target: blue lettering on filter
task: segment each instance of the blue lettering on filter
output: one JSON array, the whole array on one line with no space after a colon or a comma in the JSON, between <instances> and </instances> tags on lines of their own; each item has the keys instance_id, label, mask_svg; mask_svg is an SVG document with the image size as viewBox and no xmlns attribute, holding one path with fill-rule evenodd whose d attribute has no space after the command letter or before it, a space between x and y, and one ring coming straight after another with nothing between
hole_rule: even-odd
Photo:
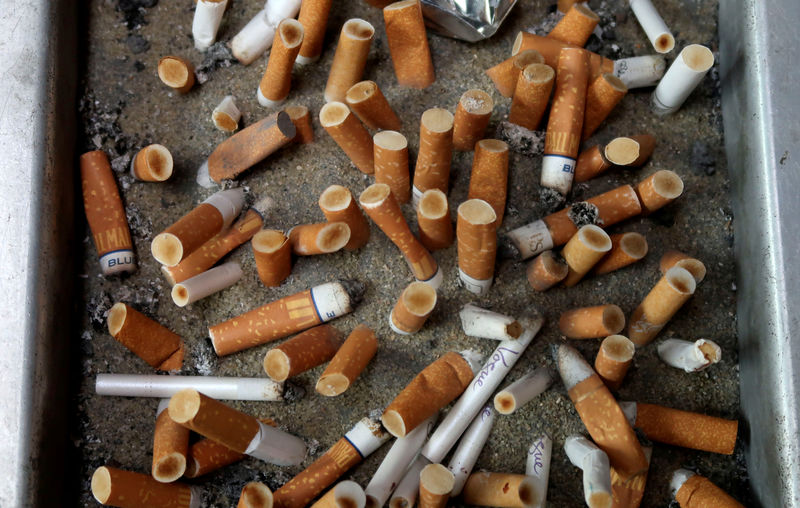
<instances>
[{"instance_id":1,"label":"blue lettering on filter","mask_svg":"<svg viewBox=\"0 0 800 508\"><path fill-rule=\"evenodd\" d=\"M573 168L571 163L567 163L562 166L562 172L569 173L573 173Z\"/></svg>"}]
</instances>

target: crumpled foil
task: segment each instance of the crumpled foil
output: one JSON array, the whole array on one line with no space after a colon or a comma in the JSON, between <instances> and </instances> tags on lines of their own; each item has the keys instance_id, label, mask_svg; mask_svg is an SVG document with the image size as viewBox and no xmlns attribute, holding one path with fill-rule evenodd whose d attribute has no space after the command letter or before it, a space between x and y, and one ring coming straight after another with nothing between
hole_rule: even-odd
<instances>
[{"instance_id":1,"label":"crumpled foil","mask_svg":"<svg viewBox=\"0 0 800 508\"><path fill-rule=\"evenodd\" d=\"M422 8L426 23L429 28L442 35L471 42L475 42L489 38L496 32L514 6L517 0L421 0Z\"/></svg>"}]
</instances>

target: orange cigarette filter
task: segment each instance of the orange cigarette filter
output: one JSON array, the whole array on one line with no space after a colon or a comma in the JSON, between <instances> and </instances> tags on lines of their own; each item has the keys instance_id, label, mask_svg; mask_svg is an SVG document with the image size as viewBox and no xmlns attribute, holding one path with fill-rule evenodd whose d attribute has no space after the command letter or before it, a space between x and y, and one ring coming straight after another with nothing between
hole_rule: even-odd
<instances>
[{"instance_id":1,"label":"orange cigarette filter","mask_svg":"<svg viewBox=\"0 0 800 508\"><path fill-rule=\"evenodd\" d=\"M691 273L698 284L703 281L706 275L706 270L705 266L701 261L679 251L671 249L664 253L660 261L659 267L663 276L672 267L677 266L685 269Z\"/></svg>"},{"instance_id":2,"label":"orange cigarette filter","mask_svg":"<svg viewBox=\"0 0 800 508\"><path fill-rule=\"evenodd\" d=\"M342 28L324 93L325 102L344 102L347 90L361 80L366 63L370 47L375 31L373 25L362 19L354 18L346 21Z\"/></svg>"},{"instance_id":3,"label":"orange cigarette filter","mask_svg":"<svg viewBox=\"0 0 800 508\"><path fill-rule=\"evenodd\" d=\"M283 381L320 365L333 358L343 341L341 333L330 325L321 325L301 333L267 352L263 362L264 370L270 378L276 381Z\"/></svg>"},{"instance_id":4,"label":"orange cigarette filter","mask_svg":"<svg viewBox=\"0 0 800 508\"><path fill-rule=\"evenodd\" d=\"M633 163L640 158L640 144L632 138L626 137L620 137L614 139L608 143L605 147L601 147L606 160L611 164L619 166L633 166Z\"/></svg>"},{"instance_id":5,"label":"orange cigarette filter","mask_svg":"<svg viewBox=\"0 0 800 508\"><path fill-rule=\"evenodd\" d=\"M289 240L294 254L299 255L315 255L332 253L342 249L350 241L351 233L349 226L344 222L329 222L313 224L301 225L293 227L288 233Z\"/></svg>"},{"instance_id":6,"label":"orange cigarette filter","mask_svg":"<svg viewBox=\"0 0 800 508\"><path fill-rule=\"evenodd\" d=\"M156 260L168 266L175 266L186 257L223 230L225 226L223 216L217 207L208 203L202 203L155 237L151 244L151 251Z\"/></svg>"},{"instance_id":7,"label":"orange cigarette filter","mask_svg":"<svg viewBox=\"0 0 800 508\"><path fill-rule=\"evenodd\" d=\"M515 54L508 59L488 69L486 73L493 82L498 92L505 97L510 98L514 95L515 91L520 75L527 66L534 64L544 64L546 59L537 51L532 49L528 49Z\"/></svg>"},{"instance_id":8,"label":"orange cigarette filter","mask_svg":"<svg viewBox=\"0 0 800 508\"><path fill-rule=\"evenodd\" d=\"M393 435L397 437L402 437L406 435L429 417L456 398L466 389L473 377L473 372L468 362L460 355L454 352L448 352L422 370L395 398L387 407L381 419L385 428Z\"/></svg>"},{"instance_id":9,"label":"orange cigarette filter","mask_svg":"<svg viewBox=\"0 0 800 508\"><path fill-rule=\"evenodd\" d=\"M151 144L138 152L134 157L132 166L134 177L142 181L157 182L161 182L169 179L173 171L173 159L171 154L167 148L159 144Z\"/></svg>"},{"instance_id":10,"label":"orange cigarette filter","mask_svg":"<svg viewBox=\"0 0 800 508\"><path fill-rule=\"evenodd\" d=\"M91 490L97 501L104 505L115 506L125 508L146 507L191 508L192 504L192 492L190 486L182 483L162 483L147 475L118 469L107 466L101 466L94 471L91 481Z\"/></svg>"},{"instance_id":11,"label":"orange cigarette filter","mask_svg":"<svg viewBox=\"0 0 800 508\"><path fill-rule=\"evenodd\" d=\"M172 420L181 425L221 444L237 452L244 453L253 439L260 430L260 426L257 419L192 389L185 389L176 393L170 400L168 412Z\"/></svg>"},{"instance_id":12,"label":"orange cigarette filter","mask_svg":"<svg viewBox=\"0 0 800 508\"><path fill-rule=\"evenodd\" d=\"M238 132L224 141L212 152L207 161L209 176L214 182L219 183L225 179L234 179L240 174L286 145L295 138L297 131L289 115L283 111L272 114L256 123Z\"/></svg>"},{"instance_id":13,"label":"orange cigarette filter","mask_svg":"<svg viewBox=\"0 0 800 508\"><path fill-rule=\"evenodd\" d=\"M469 184L468 199L480 199L489 203L496 215L496 226L499 227L502 223L506 204L509 160L509 147L505 142L495 139L482 139L475 144L475 150Z\"/></svg>"},{"instance_id":14,"label":"orange cigarette filter","mask_svg":"<svg viewBox=\"0 0 800 508\"><path fill-rule=\"evenodd\" d=\"M388 185L396 200L400 203L405 203L411 200L411 187L409 169L408 141L401 133L394 131L383 131L375 134L373 139L375 182Z\"/></svg>"},{"instance_id":15,"label":"orange cigarette filter","mask_svg":"<svg viewBox=\"0 0 800 508\"><path fill-rule=\"evenodd\" d=\"M251 243L258 275L263 284L268 287L278 287L291 273L292 264L291 260L292 244L283 232L275 230L262 230L252 237Z\"/></svg>"},{"instance_id":16,"label":"orange cigarette filter","mask_svg":"<svg viewBox=\"0 0 800 508\"><path fill-rule=\"evenodd\" d=\"M349 189L340 185L330 185L320 196L318 203L327 220L331 223L340 222L346 223L350 230L350 238L343 248L349 250L356 250L364 246L368 241L370 232L369 225L363 213L359 208Z\"/></svg>"},{"instance_id":17,"label":"orange cigarette filter","mask_svg":"<svg viewBox=\"0 0 800 508\"><path fill-rule=\"evenodd\" d=\"M85 213L91 230L103 274L108 275L121 272L131 272L136 270L136 262L128 224L125 212L107 155L101 149L83 154L80 158L81 179Z\"/></svg>"},{"instance_id":18,"label":"orange cigarette filter","mask_svg":"<svg viewBox=\"0 0 800 508\"><path fill-rule=\"evenodd\" d=\"M725 419L661 406L652 404L636 403L636 412L635 427L641 430L648 439L665 444L715 453L730 455L734 452L738 431L738 421Z\"/></svg>"},{"instance_id":19,"label":"orange cigarette filter","mask_svg":"<svg viewBox=\"0 0 800 508\"><path fill-rule=\"evenodd\" d=\"M491 472L479 472L470 474L462 491L462 498L465 503L471 505L516 508L520 508L531 505L534 500L534 492L525 475L519 474Z\"/></svg>"},{"instance_id":20,"label":"orange cigarette filter","mask_svg":"<svg viewBox=\"0 0 800 508\"><path fill-rule=\"evenodd\" d=\"M611 112L627 93L627 87L621 79L610 73L606 73L598 77L591 83L586 91L586 104L583 124L582 139L584 140L591 136Z\"/></svg>"},{"instance_id":21,"label":"orange cigarette filter","mask_svg":"<svg viewBox=\"0 0 800 508\"><path fill-rule=\"evenodd\" d=\"M436 290L431 286L423 282L413 282L405 288L390 314L390 325L392 329L398 333L405 334L410 334L419 331L435 307L437 300Z\"/></svg>"},{"instance_id":22,"label":"orange cigarette filter","mask_svg":"<svg viewBox=\"0 0 800 508\"><path fill-rule=\"evenodd\" d=\"M188 61L182 58L175 56L165 56L160 59L157 68L159 79L166 85L179 93L184 94L188 92L193 86L195 82L194 71L193 65Z\"/></svg>"},{"instance_id":23,"label":"orange cigarette filter","mask_svg":"<svg viewBox=\"0 0 800 508\"><path fill-rule=\"evenodd\" d=\"M493 278L497 246L497 216L491 206L485 201L478 199L471 199L461 204L458 208L457 231L458 262L460 270L473 279L485 280Z\"/></svg>"},{"instance_id":24,"label":"orange cigarette filter","mask_svg":"<svg viewBox=\"0 0 800 508\"><path fill-rule=\"evenodd\" d=\"M428 87L436 80L421 7L419 0L403 0L389 4L383 8L383 14L388 45L398 83L403 86L421 89Z\"/></svg>"},{"instance_id":25,"label":"orange cigarette filter","mask_svg":"<svg viewBox=\"0 0 800 508\"><path fill-rule=\"evenodd\" d=\"M183 476L186 469L189 444L189 430L173 421L165 407L160 412L156 419L153 443L153 457L151 474L157 481L165 483L173 482Z\"/></svg>"},{"instance_id":26,"label":"orange cigarette filter","mask_svg":"<svg viewBox=\"0 0 800 508\"><path fill-rule=\"evenodd\" d=\"M510 122L531 130L536 130L540 123L548 104L555 77L555 71L550 67L544 64L535 63L526 66L520 74L516 85L508 118Z\"/></svg>"},{"instance_id":27,"label":"orange cigarette filter","mask_svg":"<svg viewBox=\"0 0 800 508\"><path fill-rule=\"evenodd\" d=\"M665 206L673 201L682 194L684 187L683 180L675 173L668 170L659 170L652 175L640 182L636 187L636 191L641 203L644 214L649 214Z\"/></svg>"},{"instance_id":28,"label":"orange cigarette filter","mask_svg":"<svg viewBox=\"0 0 800 508\"><path fill-rule=\"evenodd\" d=\"M376 353L378 346L378 341L373 330L361 323L353 330L337 352L318 380L315 388L318 393L327 396L336 396L346 391L367 366Z\"/></svg>"},{"instance_id":29,"label":"orange cigarette filter","mask_svg":"<svg viewBox=\"0 0 800 508\"><path fill-rule=\"evenodd\" d=\"M605 304L596 306L573 309L562 313L559 320L559 329L564 336L571 339L589 339L605 337L619 333L625 326L625 317L621 308L613 304Z\"/></svg>"},{"instance_id":30,"label":"orange cigarette filter","mask_svg":"<svg viewBox=\"0 0 800 508\"><path fill-rule=\"evenodd\" d=\"M441 464L429 464L423 468L420 474L419 499L419 508L445 508L449 499L455 483L455 479L454 474Z\"/></svg>"},{"instance_id":31,"label":"orange cigarette filter","mask_svg":"<svg viewBox=\"0 0 800 508\"><path fill-rule=\"evenodd\" d=\"M534 290L541 292L545 291L565 279L569 271L569 267L560 256L556 256L551 249L541 253L532 261L529 264L526 271L527 278L529 283Z\"/></svg>"},{"instance_id":32,"label":"orange cigarette filter","mask_svg":"<svg viewBox=\"0 0 800 508\"><path fill-rule=\"evenodd\" d=\"M569 8L565 15L551 31L547 36L562 42L576 46L583 47L599 22L600 18L584 3L576 3Z\"/></svg>"},{"instance_id":33,"label":"orange cigarette filter","mask_svg":"<svg viewBox=\"0 0 800 508\"><path fill-rule=\"evenodd\" d=\"M599 227L594 225L587 225L581 227L573 237L564 247L561 253L569 267L569 272L563 283L565 287L571 287L578 283L603 257L611 248L611 240L607 233Z\"/></svg>"},{"instance_id":34,"label":"orange cigarette filter","mask_svg":"<svg viewBox=\"0 0 800 508\"><path fill-rule=\"evenodd\" d=\"M287 106L284 111L288 114L295 127L296 133L295 137L291 140L297 143L305 144L313 142L314 136L310 112L306 106L299 105L297 106Z\"/></svg>"},{"instance_id":35,"label":"orange cigarette filter","mask_svg":"<svg viewBox=\"0 0 800 508\"><path fill-rule=\"evenodd\" d=\"M629 320L628 336L639 348L651 342L666 324L692 295L696 287L696 282L691 273L681 267L673 267L660 279L638 307L634 311Z\"/></svg>"},{"instance_id":36,"label":"orange cigarette filter","mask_svg":"<svg viewBox=\"0 0 800 508\"><path fill-rule=\"evenodd\" d=\"M198 441L190 447L186 470L184 474L185 478L195 478L204 475L228 465L235 463L244 458L245 454L233 450L210 439L206 438Z\"/></svg>"},{"instance_id":37,"label":"orange cigarette filter","mask_svg":"<svg viewBox=\"0 0 800 508\"><path fill-rule=\"evenodd\" d=\"M175 371L181 369L184 355L184 349L181 337L124 303L118 301L109 311L107 321L109 333L119 342L154 368L165 371Z\"/></svg>"},{"instance_id":38,"label":"orange cigarette filter","mask_svg":"<svg viewBox=\"0 0 800 508\"><path fill-rule=\"evenodd\" d=\"M347 90L345 98L348 106L368 128L375 130L398 130L402 128L402 123L375 82L371 81L362 81L355 84Z\"/></svg>"},{"instance_id":39,"label":"orange cigarette filter","mask_svg":"<svg viewBox=\"0 0 800 508\"><path fill-rule=\"evenodd\" d=\"M265 485L263 483L254 481L247 483L243 488L239 500L237 504L237 508L272 508L273 504L273 495L271 490Z\"/></svg>"},{"instance_id":40,"label":"orange cigarette filter","mask_svg":"<svg viewBox=\"0 0 800 508\"><path fill-rule=\"evenodd\" d=\"M602 145L596 145L581 152L578 157L575 169L574 182L578 183L586 181L602 173L612 166L611 162L607 160L604 154Z\"/></svg>"},{"instance_id":41,"label":"orange cigarette filter","mask_svg":"<svg viewBox=\"0 0 800 508\"><path fill-rule=\"evenodd\" d=\"M330 11L332 4L332 0L307 0L301 3L298 20L302 24L305 34L298 55L297 61L301 64L308 64L318 59L322 52L325 33Z\"/></svg>"},{"instance_id":42,"label":"orange cigarette filter","mask_svg":"<svg viewBox=\"0 0 800 508\"><path fill-rule=\"evenodd\" d=\"M372 138L364 127L346 105L340 102L330 102L320 109L320 121L323 127L346 154L357 168L365 174L372 174L374 170Z\"/></svg>"},{"instance_id":43,"label":"orange cigarette filter","mask_svg":"<svg viewBox=\"0 0 800 508\"><path fill-rule=\"evenodd\" d=\"M543 57L546 64L554 68L557 67L560 50L566 47L573 48L580 48L580 47L565 43L552 38L540 36L522 31L518 33L512 48L512 56L529 49L537 50ZM614 69L614 62L609 59L588 51L589 65L589 81L591 82L603 73L613 73Z\"/></svg>"},{"instance_id":44,"label":"orange cigarette filter","mask_svg":"<svg viewBox=\"0 0 800 508\"><path fill-rule=\"evenodd\" d=\"M490 95L482 90L470 89L462 95L457 105L454 117L453 138L453 146L456 151L472 151L477 141L483 138L490 119L494 104Z\"/></svg>"},{"instance_id":45,"label":"orange cigarette filter","mask_svg":"<svg viewBox=\"0 0 800 508\"><path fill-rule=\"evenodd\" d=\"M706 478L699 475L694 475L685 481L681 487L676 493L675 497L681 508L744 508L744 506Z\"/></svg>"},{"instance_id":46,"label":"orange cigarette filter","mask_svg":"<svg viewBox=\"0 0 800 508\"><path fill-rule=\"evenodd\" d=\"M581 3L580 0L557 0L557 10L563 13L568 13L571 8L575 5Z\"/></svg>"},{"instance_id":47,"label":"orange cigarette filter","mask_svg":"<svg viewBox=\"0 0 800 508\"><path fill-rule=\"evenodd\" d=\"M302 24L295 19L289 18L280 22L275 33L269 56L267 67L258 88L258 99L261 106L274 107L283 102L289 95L291 88L292 69L304 37L304 29Z\"/></svg>"},{"instance_id":48,"label":"orange cigarette filter","mask_svg":"<svg viewBox=\"0 0 800 508\"><path fill-rule=\"evenodd\" d=\"M593 272L598 275L608 273L630 265L642 259L648 253L648 245L645 237L639 233L631 232L612 235L610 235L612 246L610 251L593 267Z\"/></svg>"},{"instance_id":49,"label":"orange cigarette filter","mask_svg":"<svg viewBox=\"0 0 800 508\"><path fill-rule=\"evenodd\" d=\"M635 346L628 338L621 335L610 335L603 340L595 360L594 367L598 374L609 389L618 390L631 364L635 351Z\"/></svg>"},{"instance_id":50,"label":"orange cigarette filter","mask_svg":"<svg viewBox=\"0 0 800 508\"><path fill-rule=\"evenodd\" d=\"M628 165L635 167L642 166L653 153L656 142L656 140L654 136L647 134L640 135L632 136L630 138L639 144L639 156L631 163Z\"/></svg>"},{"instance_id":51,"label":"orange cigarette filter","mask_svg":"<svg viewBox=\"0 0 800 508\"><path fill-rule=\"evenodd\" d=\"M431 251L447 248L453 243L454 233L447 197L443 192L437 189L429 189L422 194L417 207L417 216L419 231L419 239L426 248Z\"/></svg>"},{"instance_id":52,"label":"orange cigarette filter","mask_svg":"<svg viewBox=\"0 0 800 508\"><path fill-rule=\"evenodd\" d=\"M419 196L426 190L436 188L447 194L449 184L449 177L453 148L453 133L454 117L449 111L439 108L433 108L425 111L421 117L419 149L414 174L413 184L415 196Z\"/></svg>"},{"instance_id":53,"label":"orange cigarette filter","mask_svg":"<svg viewBox=\"0 0 800 508\"><path fill-rule=\"evenodd\" d=\"M623 507L638 508L641 504L644 494L648 474L648 470L646 470L623 479L615 469L611 466L610 470L612 493L612 507ZM652 447L642 447L649 465L652 455Z\"/></svg>"}]
</instances>

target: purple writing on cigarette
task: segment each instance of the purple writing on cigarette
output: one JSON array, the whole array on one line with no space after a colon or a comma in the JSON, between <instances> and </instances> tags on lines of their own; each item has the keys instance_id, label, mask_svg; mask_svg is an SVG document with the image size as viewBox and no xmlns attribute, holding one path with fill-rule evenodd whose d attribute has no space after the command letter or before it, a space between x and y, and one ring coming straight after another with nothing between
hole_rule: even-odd
<instances>
[{"instance_id":1,"label":"purple writing on cigarette","mask_svg":"<svg viewBox=\"0 0 800 508\"><path fill-rule=\"evenodd\" d=\"M517 355L520 353L518 352L506 347L498 347L490 360L486 365L479 373L473 385L473 391L483 386L485 380L489 373L493 371L499 362L502 362L503 366L507 368L509 367L505 357L506 353Z\"/></svg>"},{"instance_id":2,"label":"purple writing on cigarette","mask_svg":"<svg viewBox=\"0 0 800 508\"><path fill-rule=\"evenodd\" d=\"M542 461L544 450L544 440L541 438L533 444L529 450L528 454L534 457L533 471L535 475L539 476L541 469L544 465Z\"/></svg>"},{"instance_id":3,"label":"purple writing on cigarette","mask_svg":"<svg viewBox=\"0 0 800 508\"><path fill-rule=\"evenodd\" d=\"M483 409L481 413L481 422L485 421L485 419L491 415L491 410L490 406L486 405Z\"/></svg>"}]
</instances>

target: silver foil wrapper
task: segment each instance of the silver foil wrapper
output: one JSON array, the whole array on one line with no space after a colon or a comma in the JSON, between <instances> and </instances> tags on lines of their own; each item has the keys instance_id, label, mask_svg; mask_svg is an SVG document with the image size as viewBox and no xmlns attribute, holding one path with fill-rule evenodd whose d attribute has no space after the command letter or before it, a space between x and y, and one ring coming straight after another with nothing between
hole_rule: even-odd
<instances>
[{"instance_id":1,"label":"silver foil wrapper","mask_svg":"<svg viewBox=\"0 0 800 508\"><path fill-rule=\"evenodd\" d=\"M486 39L494 35L514 6L517 0L421 0L423 13L427 27L441 35L471 42L475 42Z\"/></svg>"}]
</instances>

